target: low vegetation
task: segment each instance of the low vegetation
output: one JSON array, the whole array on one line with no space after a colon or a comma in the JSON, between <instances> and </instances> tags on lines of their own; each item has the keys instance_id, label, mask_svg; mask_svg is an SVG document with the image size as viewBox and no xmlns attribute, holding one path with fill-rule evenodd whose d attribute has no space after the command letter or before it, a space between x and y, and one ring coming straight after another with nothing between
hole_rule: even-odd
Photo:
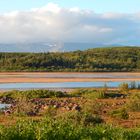
<instances>
[{"instance_id":1,"label":"low vegetation","mask_svg":"<svg viewBox=\"0 0 140 140\"><path fill-rule=\"evenodd\" d=\"M13 90L15 91L11 91L0 93L0 98L5 98L5 99L7 98L12 99L10 98L15 99L22 98L24 97L28 99L39 98L45 98L60 97L65 97L69 95L65 93L60 91L43 90L33 90L23 91Z\"/></svg>"},{"instance_id":2,"label":"low vegetation","mask_svg":"<svg viewBox=\"0 0 140 140\"><path fill-rule=\"evenodd\" d=\"M84 139L93 140L103 140L101 139L109 140L113 139L114 140L139 140L140 138L140 130L139 128L133 129L127 129L116 127L114 127L110 125L98 125L94 127L90 126L78 125L73 124L70 122L69 121L67 122L64 120L56 120L49 118L50 119L47 118L39 122L31 121L21 121L14 125L7 128L8 127L2 127L0 128L1 132L0 139L2 140L6 139L7 140L59 140L86 140Z\"/></svg>"},{"instance_id":3,"label":"low vegetation","mask_svg":"<svg viewBox=\"0 0 140 140\"><path fill-rule=\"evenodd\" d=\"M137 111L139 112L140 110L140 92L138 91L139 92L135 92L129 96L129 101L127 105L130 111L138 112Z\"/></svg>"},{"instance_id":4,"label":"low vegetation","mask_svg":"<svg viewBox=\"0 0 140 140\"><path fill-rule=\"evenodd\" d=\"M78 96L91 99L100 99L105 97L105 91L102 89L97 90L89 89L79 89L77 90L76 90L72 92L71 93L72 96L77 96L78 98Z\"/></svg>"},{"instance_id":5,"label":"low vegetation","mask_svg":"<svg viewBox=\"0 0 140 140\"><path fill-rule=\"evenodd\" d=\"M67 122L64 120L54 120L50 118L48 120L48 118L39 122L31 121L21 121L14 125L7 128L7 127L0 128L1 132L0 140L1 139L2 140L6 139L7 140L59 140L84 140L86 139L100 140L104 139L109 140L111 139L116 140L139 140L140 138L140 130L139 128L133 129L127 129L116 127L115 127L108 125L99 125L95 127L89 126L77 125L73 124L70 122L69 121Z\"/></svg>"},{"instance_id":6,"label":"low vegetation","mask_svg":"<svg viewBox=\"0 0 140 140\"><path fill-rule=\"evenodd\" d=\"M114 117L122 119L126 119L126 121L129 117L129 115L126 109L125 108L121 108L121 109L114 110L110 112L110 114L113 118Z\"/></svg>"},{"instance_id":7,"label":"low vegetation","mask_svg":"<svg viewBox=\"0 0 140 140\"><path fill-rule=\"evenodd\" d=\"M98 89L86 88L76 89L70 93L66 93L57 91L43 90L14 91L0 92L0 103L7 103L12 105L7 108L1 109L0 118L0 139L3 140L68 140L103 140L101 139L110 140L140 140L140 121L139 117L140 113L140 89L131 89L130 86L123 83L118 89L110 89L106 88ZM126 93L127 89L130 92Z\"/></svg>"}]
</instances>

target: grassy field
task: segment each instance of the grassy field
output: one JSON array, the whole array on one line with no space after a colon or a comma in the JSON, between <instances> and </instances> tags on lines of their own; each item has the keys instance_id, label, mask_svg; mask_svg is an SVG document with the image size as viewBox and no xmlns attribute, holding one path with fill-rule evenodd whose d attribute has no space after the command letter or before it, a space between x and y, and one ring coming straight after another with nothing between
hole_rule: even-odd
<instances>
[{"instance_id":1,"label":"grassy field","mask_svg":"<svg viewBox=\"0 0 140 140\"><path fill-rule=\"evenodd\" d=\"M0 113L0 139L3 140L139 140L140 138L140 91L133 82L130 89L127 84L123 83L118 89L114 90L109 89L105 87L101 89L76 89L69 93L57 91L41 90L20 91L16 91L0 92L0 103L12 104L10 108L2 109Z\"/></svg>"}]
</instances>

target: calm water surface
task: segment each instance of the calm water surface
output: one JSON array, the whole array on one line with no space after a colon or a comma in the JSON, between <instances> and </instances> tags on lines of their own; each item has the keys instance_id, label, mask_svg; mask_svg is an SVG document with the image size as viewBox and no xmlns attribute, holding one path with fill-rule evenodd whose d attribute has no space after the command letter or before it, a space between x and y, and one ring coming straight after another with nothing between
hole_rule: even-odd
<instances>
[{"instance_id":1,"label":"calm water surface","mask_svg":"<svg viewBox=\"0 0 140 140\"><path fill-rule=\"evenodd\" d=\"M129 78L135 79L140 78L140 73L120 73L14 73L10 74L11 73L7 74L0 74L0 78L3 79L7 78L11 78L12 81L12 78L24 78L22 77L29 78L36 78L34 79L43 78L66 78L64 79L71 78L94 78L98 78L102 81L102 77L104 79L125 79L125 81L129 81ZM103 87L105 84L106 83L108 87L117 87L123 82L119 81L121 82L64 82L46 83L6 83L0 84L0 90L13 89L34 89L51 88L68 88L91 87ZM131 82L126 82L129 83ZM137 83L139 83L138 81Z\"/></svg>"},{"instance_id":2,"label":"calm water surface","mask_svg":"<svg viewBox=\"0 0 140 140\"><path fill-rule=\"evenodd\" d=\"M11 106L10 104L1 104L0 102L0 109L2 109L7 108Z\"/></svg>"},{"instance_id":3,"label":"calm water surface","mask_svg":"<svg viewBox=\"0 0 140 140\"><path fill-rule=\"evenodd\" d=\"M10 89L36 89L51 88L80 88L84 87L82 88L87 87L104 87L105 83L108 87L117 87L123 82L60 82L62 83L57 82L55 83L8 83L0 84L0 88L1 90ZM140 83L140 82L136 82L137 84ZM129 83L131 82L126 82Z\"/></svg>"}]
</instances>

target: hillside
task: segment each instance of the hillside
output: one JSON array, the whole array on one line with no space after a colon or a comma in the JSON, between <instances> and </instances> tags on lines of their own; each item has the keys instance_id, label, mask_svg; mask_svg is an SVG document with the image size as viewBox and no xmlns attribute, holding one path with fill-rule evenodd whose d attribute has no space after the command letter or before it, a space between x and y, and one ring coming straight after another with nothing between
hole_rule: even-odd
<instances>
[{"instance_id":1,"label":"hillside","mask_svg":"<svg viewBox=\"0 0 140 140\"><path fill-rule=\"evenodd\" d=\"M79 71L86 72L90 71L95 72L101 72L130 71L140 71L140 47L115 47L110 48L99 48L91 49L83 51L66 52L48 53L0 53L0 71Z\"/></svg>"}]
</instances>

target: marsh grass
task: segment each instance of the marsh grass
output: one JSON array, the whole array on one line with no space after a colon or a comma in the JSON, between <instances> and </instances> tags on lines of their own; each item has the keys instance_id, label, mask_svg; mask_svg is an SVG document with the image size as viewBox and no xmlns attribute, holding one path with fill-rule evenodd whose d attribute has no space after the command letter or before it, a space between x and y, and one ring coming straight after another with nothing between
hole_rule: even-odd
<instances>
[{"instance_id":1,"label":"marsh grass","mask_svg":"<svg viewBox=\"0 0 140 140\"><path fill-rule=\"evenodd\" d=\"M43 90L30 90L24 91L12 90L14 91L9 91L0 93L0 98L7 97L7 98L11 98L17 100L19 98L21 98L26 97L27 99L42 98L46 98L61 97L69 97L69 95L63 92L59 91Z\"/></svg>"},{"instance_id":2,"label":"marsh grass","mask_svg":"<svg viewBox=\"0 0 140 140\"><path fill-rule=\"evenodd\" d=\"M124 108L119 108L121 109L117 109L110 112L109 113L111 116L116 118L121 119L127 120L129 117L128 111Z\"/></svg>"},{"instance_id":3,"label":"marsh grass","mask_svg":"<svg viewBox=\"0 0 140 140\"><path fill-rule=\"evenodd\" d=\"M129 101L127 103L127 107L129 111L139 112L140 110L140 92L134 92L130 94L129 97Z\"/></svg>"},{"instance_id":4,"label":"marsh grass","mask_svg":"<svg viewBox=\"0 0 140 140\"><path fill-rule=\"evenodd\" d=\"M101 99L105 98L105 90L103 89L96 90L94 89L80 89L76 90L70 93L71 96L78 96L83 97L89 99L94 99L92 100L97 99Z\"/></svg>"}]
</instances>

